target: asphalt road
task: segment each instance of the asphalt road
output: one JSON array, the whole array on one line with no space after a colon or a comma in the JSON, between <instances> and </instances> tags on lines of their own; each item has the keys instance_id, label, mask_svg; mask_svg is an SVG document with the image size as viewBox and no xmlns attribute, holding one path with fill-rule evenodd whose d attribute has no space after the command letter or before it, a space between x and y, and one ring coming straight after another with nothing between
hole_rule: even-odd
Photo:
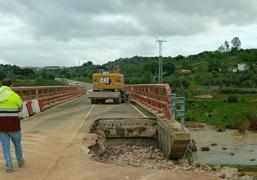
<instances>
[{"instance_id":1,"label":"asphalt road","mask_svg":"<svg viewBox=\"0 0 257 180\"><path fill-rule=\"evenodd\" d=\"M144 116L128 104L114 105L116 104L91 105L86 96L81 97L37 115L27 120L22 121L23 145L24 155L27 164L22 168L18 168L15 161L15 173L6 173L2 153L0 153L0 180L38 180L59 179L63 180L76 179L90 180L99 179L105 180L120 179L170 179L174 178L183 179L206 179L206 176L183 172L179 173L157 170L150 170L128 167L122 167L96 162L90 159L91 155L89 155L87 146L93 144L96 139L96 135L88 133L90 126L97 118L112 117L142 117ZM14 153L12 148L13 159L15 159Z\"/></svg>"}]
</instances>

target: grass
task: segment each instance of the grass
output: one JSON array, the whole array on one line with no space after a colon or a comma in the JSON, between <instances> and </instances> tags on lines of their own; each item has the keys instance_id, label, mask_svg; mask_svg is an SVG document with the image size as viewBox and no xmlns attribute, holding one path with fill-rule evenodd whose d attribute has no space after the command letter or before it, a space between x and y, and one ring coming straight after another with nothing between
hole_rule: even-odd
<instances>
[{"instance_id":1,"label":"grass","mask_svg":"<svg viewBox=\"0 0 257 180\"><path fill-rule=\"evenodd\" d=\"M243 172L257 172L257 165L226 165L228 166L236 168L240 171Z\"/></svg>"},{"instance_id":2,"label":"grass","mask_svg":"<svg viewBox=\"0 0 257 180\"><path fill-rule=\"evenodd\" d=\"M80 77L74 77L71 79L82 82L90 83L92 81L88 78Z\"/></svg>"},{"instance_id":3,"label":"grass","mask_svg":"<svg viewBox=\"0 0 257 180\"><path fill-rule=\"evenodd\" d=\"M239 170L242 174L243 175L248 175L252 176L257 177L257 165L236 165L238 164L233 165L229 164L230 165L220 165L223 167L233 167Z\"/></svg>"},{"instance_id":4,"label":"grass","mask_svg":"<svg viewBox=\"0 0 257 180\"><path fill-rule=\"evenodd\" d=\"M236 128L237 123L246 115L257 116L257 94L233 94L233 96L237 96L238 102L230 103L228 101L228 97L232 95L229 94L210 94L214 97L211 99L203 99L191 97L193 98L186 100L186 121L194 121L203 123L207 123L214 126L224 128Z\"/></svg>"},{"instance_id":5,"label":"grass","mask_svg":"<svg viewBox=\"0 0 257 180\"><path fill-rule=\"evenodd\" d=\"M231 167L235 168L239 170L240 173L241 171L241 175L248 175L252 176L257 177L257 165L247 165L231 164L220 164L221 167ZM213 165L215 164L207 164L211 167L215 167L216 165L217 164Z\"/></svg>"}]
</instances>

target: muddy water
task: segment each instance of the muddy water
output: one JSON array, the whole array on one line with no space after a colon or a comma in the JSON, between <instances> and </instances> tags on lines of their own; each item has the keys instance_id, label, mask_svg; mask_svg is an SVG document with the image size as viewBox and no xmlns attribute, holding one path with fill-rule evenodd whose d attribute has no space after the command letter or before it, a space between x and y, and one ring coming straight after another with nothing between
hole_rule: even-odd
<instances>
[{"instance_id":1,"label":"muddy water","mask_svg":"<svg viewBox=\"0 0 257 180\"><path fill-rule=\"evenodd\" d=\"M252 165L257 165L257 132L250 131L246 134L241 134L236 130L227 130L224 132L217 132L213 127L208 126L198 129L191 129L193 138L196 140L198 151L193 154L194 160L201 163L210 164L231 164ZM210 149L210 151L201 151L201 147L206 147L207 145ZM217 144L216 147L212 145Z\"/></svg>"}]
</instances>

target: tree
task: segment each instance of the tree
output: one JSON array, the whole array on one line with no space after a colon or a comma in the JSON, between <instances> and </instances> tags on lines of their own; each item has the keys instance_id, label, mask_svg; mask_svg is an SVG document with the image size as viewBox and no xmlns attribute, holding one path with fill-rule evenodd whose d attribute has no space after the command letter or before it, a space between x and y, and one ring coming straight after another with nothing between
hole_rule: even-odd
<instances>
[{"instance_id":1,"label":"tree","mask_svg":"<svg viewBox=\"0 0 257 180\"><path fill-rule=\"evenodd\" d=\"M21 75L25 77L30 77L34 76L35 73L32 69L28 68L23 68L22 70L21 68L20 75Z\"/></svg>"},{"instance_id":2,"label":"tree","mask_svg":"<svg viewBox=\"0 0 257 180\"><path fill-rule=\"evenodd\" d=\"M234 37L231 41L232 46L232 50L240 50L241 46L241 42L239 38L238 37Z\"/></svg>"},{"instance_id":3,"label":"tree","mask_svg":"<svg viewBox=\"0 0 257 180\"><path fill-rule=\"evenodd\" d=\"M221 67L221 65L219 61L215 60L209 60L208 65L208 71L211 72L218 72Z\"/></svg>"},{"instance_id":4,"label":"tree","mask_svg":"<svg viewBox=\"0 0 257 180\"><path fill-rule=\"evenodd\" d=\"M184 80L180 80L182 81L180 82L183 89L188 89L190 85L190 84L189 80L185 79L182 79Z\"/></svg>"},{"instance_id":5,"label":"tree","mask_svg":"<svg viewBox=\"0 0 257 180\"><path fill-rule=\"evenodd\" d=\"M224 50L226 50L224 45L221 45L218 49L218 51L222 53L226 51Z\"/></svg>"},{"instance_id":6,"label":"tree","mask_svg":"<svg viewBox=\"0 0 257 180\"><path fill-rule=\"evenodd\" d=\"M2 80L6 78L6 74L2 71L0 71L0 80Z\"/></svg>"},{"instance_id":7,"label":"tree","mask_svg":"<svg viewBox=\"0 0 257 180\"><path fill-rule=\"evenodd\" d=\"M225 52L228 52L230 50L230 46L228 41L225 41L224 44L225 48Z\"/></svg>"},{"instance_id":8,"label":"tree","mask_svg":"<svg viewBox=\"0 0 257 180\"><path fill-rule=\"evenodd\" d=\"M143 73L148 71L152 73L152 74L156 74L158 71L158 63L156 62L149 62L145 64L142 70L143 72Z\"/></svg>"},{"instance_id":9,"label":"tree","mask_svg":"<svg viewBox=\"0 0 257 180\"><path fill-rule=\"evenodd\" d=\"M141 77L141 83L145 83L148 84L152 82L152 76L151 72L147 71L143 73Z\"/></svg>"},{"instance_id":10,"label":"tree","mask_svg":"<svg viewBox=\"0 0 257 180\"><path fill-rule=\"evenodd\" d=\"M164 60L163 68L165 75L168 75L172 74L176 71L176 67L172 61L170 60L166 60L165 62Z\"/></svg>"}]
</instances>

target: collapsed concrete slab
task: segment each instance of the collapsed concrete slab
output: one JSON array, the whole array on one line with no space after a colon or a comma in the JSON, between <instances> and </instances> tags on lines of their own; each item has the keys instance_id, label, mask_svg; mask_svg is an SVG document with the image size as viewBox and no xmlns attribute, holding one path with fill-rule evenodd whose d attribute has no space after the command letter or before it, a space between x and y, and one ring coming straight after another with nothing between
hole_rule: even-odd
<instances>
[{"instance_id":1,"label":"collapsed concrete slab","mask_svg":"<svg viewBox=\"0 0 257 180\"><path fill-rule=\"evenodd\" d=\"M99 130L100 129L104 132L106 137L111 138L118 138L122 137L122 138L143 137L148 137L150 138L156 136L157 125L157 121L156 118L100 118L102 119L97 119L94 124L94 128Z\"/></svg>"},{"instance_id":2,"label":"collapsed concrete slab","mask_svg":"<svg viewBox=\"0 0 257 180\"><path fill-rule=\"evenodd\" d=\"M98 140L95 146L89 147L94 153L98 155L104 152L106 147L106 139L122 139L119 143L124 143L129 140L135 142L141 139L145 141L147 137L148 140L155 141L157 146L162 150L168 159L178 159L183 158L184 155L191 137L189 132L182 132L178 131L179 124L175 124L159 118L102 118L96 120L91 129L91 133L95 133L98 134Z\"/></svg>"}]
</instances>

